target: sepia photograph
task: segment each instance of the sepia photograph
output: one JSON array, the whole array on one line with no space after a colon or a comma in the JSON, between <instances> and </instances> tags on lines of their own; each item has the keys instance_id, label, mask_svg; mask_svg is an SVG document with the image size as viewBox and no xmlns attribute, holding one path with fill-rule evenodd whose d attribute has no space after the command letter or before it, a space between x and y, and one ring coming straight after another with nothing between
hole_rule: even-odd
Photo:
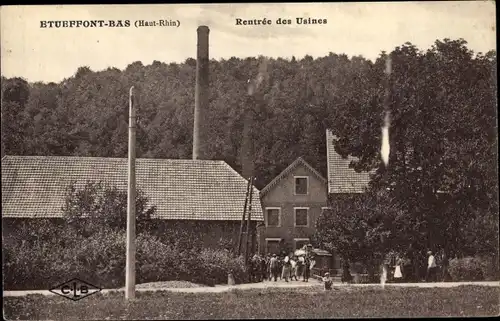
<instances>
[{"instance_id":1,"label":"sepia photograph","mask_svg":"<svg viewBox=\"0 0 500 321\"><path fill-rule=\"evenodd\" d=\"M496 14L495 1L426 1L294 3L54 5L13 5L0 7L1 75L1 176L3 316L5 320L112 320L297 319L487 317L500 316L500 279Z\"/></svg>"}]
</instances>

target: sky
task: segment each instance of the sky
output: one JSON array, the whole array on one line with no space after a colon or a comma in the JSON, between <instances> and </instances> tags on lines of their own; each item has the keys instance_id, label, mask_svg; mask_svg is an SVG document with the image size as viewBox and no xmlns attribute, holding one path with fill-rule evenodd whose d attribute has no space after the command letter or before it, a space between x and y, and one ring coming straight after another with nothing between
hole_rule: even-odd
<instances>
[{"instance_id":1,"label":"sky","mask_svg":"<svg viewBox=\"0 0 500 321\"><path fill-rule=\"evenodd\" d=\"M79 66L88 66L96 72L111 67L123 69L137 60L148 66L155 60L167 63L184 61L188 58L196 56L196 28L200 25L207 25L210 29L210 58L253 57L261 55L270 57L301 58L307 54L316 57L324 56L331 52L338 54L344 53L350 56L360 55L373 60L383 51L390 51L406 42L410 42L423 50L429 49L437 39L465 39L470 49L483 53L496 48L496 29L495 6L493 1L447 1L431 2L416 2L339 3L207 4L101 5L2 6L0 10L1 42L1 74L6 77L22 77L30 81L57 82L74 75ZM106 28L40 28L40 20L107 20L144 20L150 21L168 19L180 21L180 27ZM294 19L298 17L327 19L327 24L317 25L278 25L274 22L279 18ZM260 26L236 26L236 18L247 19L259 19L266 18L272 21L272 25Z\"/></svg>"}]
</instances>

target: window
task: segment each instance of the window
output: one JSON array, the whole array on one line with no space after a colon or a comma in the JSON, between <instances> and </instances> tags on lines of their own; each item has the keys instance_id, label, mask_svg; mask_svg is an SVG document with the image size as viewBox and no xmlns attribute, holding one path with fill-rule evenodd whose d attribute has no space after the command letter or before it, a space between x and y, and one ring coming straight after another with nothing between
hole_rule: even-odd
<instances>
[{"instance_id":1,"label":"window","mask_svg":"<svg viewBox=\"0 0 500 321\"><path fill-rule=\"evenodd\" d=\"M309 221L308 214L308 208L296 208L294 209L295 213L295 226L308 226Z\"/></svg>"},{"instance_id":2,"label":"window","mask_svg":"<svg viewBox=\"0 0 500 321\"><path fill-rule=\"evenodd\" d=\"M308 193L308 177L306 176L307 177L296 176L295 179L295 195L307 195Z\"/></svg>"},{"instance_id":3,"label":"window","mask_svg":"<svg viewBox=\"0 0 500 321\"><path fill-rule=\"evenodd\" d=\"M301 249L306 245L310 243L308 238L296 238L295 240L294 238L295 244L295 249Z\"/></svg>"},{"instance_id":4,"label":"window","mask_svg":"<svg viewBox=\"0 0 500 321\"><path fill-rule=\"evenodd\" d=\"M269 207L267 208L266 209L266 219L267 217L266 223L267 225L265 226L271 226L269 227L276 226L276 227L280 226L280 216L281 208L277 207Z\"/></svg>"},{"instance_id":5,"label":"window","mask_svg":"<svg viewBox=\"0 0 500 321\"><path fill-rule=\"evenodd\" d=\"M280 243L281 239L277 238L266 238L266 253L275 254L279 254L280 252Z\"/></svg>"},{"instance_id":6,"label":"window","mask_svg":"<svg viewBox=\"0 0 500 321\"><path fill-rule=\"evenodd\" d=\"M322 213L327 212L331 209L328 207L322 207Z\"/></svg>"}]
</instances>

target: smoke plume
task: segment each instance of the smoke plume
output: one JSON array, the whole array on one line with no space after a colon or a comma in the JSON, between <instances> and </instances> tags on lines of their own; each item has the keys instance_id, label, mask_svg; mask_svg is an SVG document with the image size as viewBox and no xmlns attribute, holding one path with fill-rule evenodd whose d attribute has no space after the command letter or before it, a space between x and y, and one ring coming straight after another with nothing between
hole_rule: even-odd
<instances>
[{"instance_id":1,"label":"smoke plume","mask_svg":"<svg viewBox=\"0 0 500 321\"><path fill-rule=\"evenodd\" d=\"M385 113L384 118L384 122L382 130L381 155L384 165L388 167L390 152L389 132L390 126L390 119L389 102L390 94L389 81L390 75L392 71L392 64L390 56L386 60L386 67L385 72L386 76L385 91L384 107Z\"/></svg>"},{"instance_id":2,"label":"smoke plume","mask_svg":"<svg viewBox=\"0 0 500 321\"><path fill-rule=\"evenodd\" d=\"M248 88L248 95L251 96L257 91L264 80L268 77L268 73L267 68L268 62L267 58L263 57L261 59L261 64L260 62L258 73L255 79L249 79L248 82L249 83Z\"/></svg>"}]
</instances>

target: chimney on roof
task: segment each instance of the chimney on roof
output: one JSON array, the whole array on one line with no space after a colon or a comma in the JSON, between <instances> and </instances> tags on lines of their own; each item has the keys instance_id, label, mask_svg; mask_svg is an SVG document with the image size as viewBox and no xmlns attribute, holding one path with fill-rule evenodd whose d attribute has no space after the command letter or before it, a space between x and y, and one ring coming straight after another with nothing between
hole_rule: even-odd
<instances>
[{"instance_id":1,"label":"chimney on roof","mask_svg":"<svg viewBox=\"0 0 500 321\"><path fill-rule=\"evenodd\" d=\"M197 29L197 52L196 75L195 100L193 139L193 160L206 158L207 149L206 144L207 136L206 127L204 123L209 103L209 28L206 26L199 26Z\"/></svg>"}]
</instances>

